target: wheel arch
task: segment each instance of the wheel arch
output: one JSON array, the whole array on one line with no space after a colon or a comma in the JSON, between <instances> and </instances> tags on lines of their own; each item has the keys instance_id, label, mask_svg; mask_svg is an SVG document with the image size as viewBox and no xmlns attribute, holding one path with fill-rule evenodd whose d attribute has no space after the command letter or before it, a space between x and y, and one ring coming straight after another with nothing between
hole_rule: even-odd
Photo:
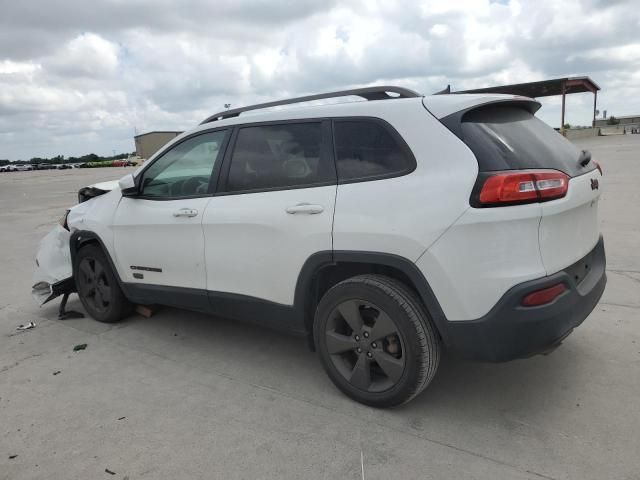
<instances>
[{"instance_id":1,"label":"wheel arch","mask_svg":"<svg viewBox=\"0 0 640 480\"><path fill-rule=\"evenodd\" d=\"M415 264L406 258L392 254L376 252L354 251L329 251L315 253L306 261L301 270L296 287L294 303L304 322L305 329L308 333L308 340L309 346L313 351L313 325L315 310L324 293L341 281L357 275L374 273L381 274L397 279L415 292L426 310L442 340L447 343L446 317L426 278Z\"/></svg>"},{"instance_id":2,"label":"wheel arch","mask_svg":"<svg viewBox=\"0 0 640 480\"><path fill-rule=\"evenodd\" d=\"M94 232L86 230L73 231L71 235L69 244L72 268L72 272L75 272L76 260L76 256L79 250L84 246L91 244L99 245L105 255L114 274L121 288L122 288L123 283L118 271L109 251L108 250L99 235Z\"/></svg>"}]
</instances>

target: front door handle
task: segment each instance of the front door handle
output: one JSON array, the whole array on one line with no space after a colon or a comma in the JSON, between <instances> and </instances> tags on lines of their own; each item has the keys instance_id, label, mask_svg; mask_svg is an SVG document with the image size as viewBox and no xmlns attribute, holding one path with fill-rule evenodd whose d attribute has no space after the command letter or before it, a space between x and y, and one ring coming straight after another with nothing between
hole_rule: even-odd
<instances>
[{"instance_id":1,"label":"front door handle","mask_svg":"<svg viewBox=\"0 0 640 480\"><path fill-rule=\"evenodd\" d=\"M183 208L176 211L173 214L174 217L194 217L198 215L198 211L195 209L185 208Z\"/></svg>"},{"instance_id":2,"label":"front door handle","mask_svg":"<svg viewBox=\"0 0 640 480\"><path fill-rule=\"evenodd\" d=\"M320 205L305 203L300 203L294 206L290 206L285 209L288 214L309 214L309 215L322 213L325 209Z\"/></svg>"}]
</instances>

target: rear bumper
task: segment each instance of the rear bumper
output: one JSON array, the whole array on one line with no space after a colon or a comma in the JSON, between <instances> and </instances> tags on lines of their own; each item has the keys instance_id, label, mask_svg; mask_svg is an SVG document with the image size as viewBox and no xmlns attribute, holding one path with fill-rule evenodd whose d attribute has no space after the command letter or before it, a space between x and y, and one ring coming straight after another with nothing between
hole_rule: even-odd
<instances>
[{"instance_id":1,"label":"rear bumper","mask_svg":"<svg viewBox=\"0 0 640 480\"><path fill-rule=\"evenodd\" d=\"M603 238L601 237L593 250L583 258L569 267L552 275L520 284L510 289L492 309L489 313L482 318L470 321L447 321L446 345L465 358L477 360L498 362L521 358L548 351L558 344L593 311L604 291L606 283L605 267L606 263ZM532 307L521 307L521 299L530 292L552 286L562 281L568 289L548 305Z\"/></svg>"}]
</instances>

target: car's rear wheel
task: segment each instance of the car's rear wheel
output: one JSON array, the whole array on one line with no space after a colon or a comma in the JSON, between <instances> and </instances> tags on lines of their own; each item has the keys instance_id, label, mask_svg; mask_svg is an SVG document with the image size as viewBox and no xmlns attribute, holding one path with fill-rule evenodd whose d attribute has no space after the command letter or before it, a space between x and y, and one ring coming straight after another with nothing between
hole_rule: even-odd
<instances>
[{"instance_id":1,"label":"car's rear wheel","mask_svg":"<svg viewBox=\"0 0 640 480\"><path fill-rule=\"evenodd\" d=\"M382 275L361 275L341 282L330 289L322 298L317 308L314 324L314 341L324 367L331 379L337 387L354 400L374 407L390 407L408 402L422 391L434 377L438 366L441 346L436 331L420 302L412 291L400 282Z\"/></svg>"},{"instance_id":2,"label":"car's rear wheel","mask_svg":"<svg viewBox=\"0 0 640 480\"><path fill-rule=\"evenodd\" d=\"M131 312L132 306L124 295L105 255L101 248L93 243L80 249L76 256L74 275L79 297L86 311L95 319L102 322L112 323L120 320Z\"/></svg>"}]
</instances>

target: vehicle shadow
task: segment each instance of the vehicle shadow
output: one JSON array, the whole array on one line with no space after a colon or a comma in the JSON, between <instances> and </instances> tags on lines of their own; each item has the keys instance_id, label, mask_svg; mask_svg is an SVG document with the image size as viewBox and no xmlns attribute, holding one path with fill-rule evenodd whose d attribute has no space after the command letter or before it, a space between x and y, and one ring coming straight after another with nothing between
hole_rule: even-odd
<instances>
[{"instance_id":1,"label":"vehicle shadow","mask_svg":"<svg viewBox=\"0 0 640 480\"><path fill-rule=\"evenodd\" d=\"M181 367L208 375L216 375L280 393L290 398L358 417L376 416L420 431L433 420L464 425L503 422L521 422L515 418L534 417L545 412L555 396L562 395L572 383L584 381L579 377L585 373L579 368L580 344L567 339L566 344L547 356L540 356L499 364L468 362L446 353L442 356L438 373L426 390L407 405L387 410L380 417L380 411L353 402L335 388L325 374L315 354L309 351L305 339L282 334L257 325L166 307L162 307L150 319L135 314L115 325L101 324L88 317L82 319L60 320L66 324L129 348L153 354L176 363ZM78 300L69 301L69 309L83 310ZM50 307L42 313L55 316L55 307Z\"/></svg>"}]
</instances>

